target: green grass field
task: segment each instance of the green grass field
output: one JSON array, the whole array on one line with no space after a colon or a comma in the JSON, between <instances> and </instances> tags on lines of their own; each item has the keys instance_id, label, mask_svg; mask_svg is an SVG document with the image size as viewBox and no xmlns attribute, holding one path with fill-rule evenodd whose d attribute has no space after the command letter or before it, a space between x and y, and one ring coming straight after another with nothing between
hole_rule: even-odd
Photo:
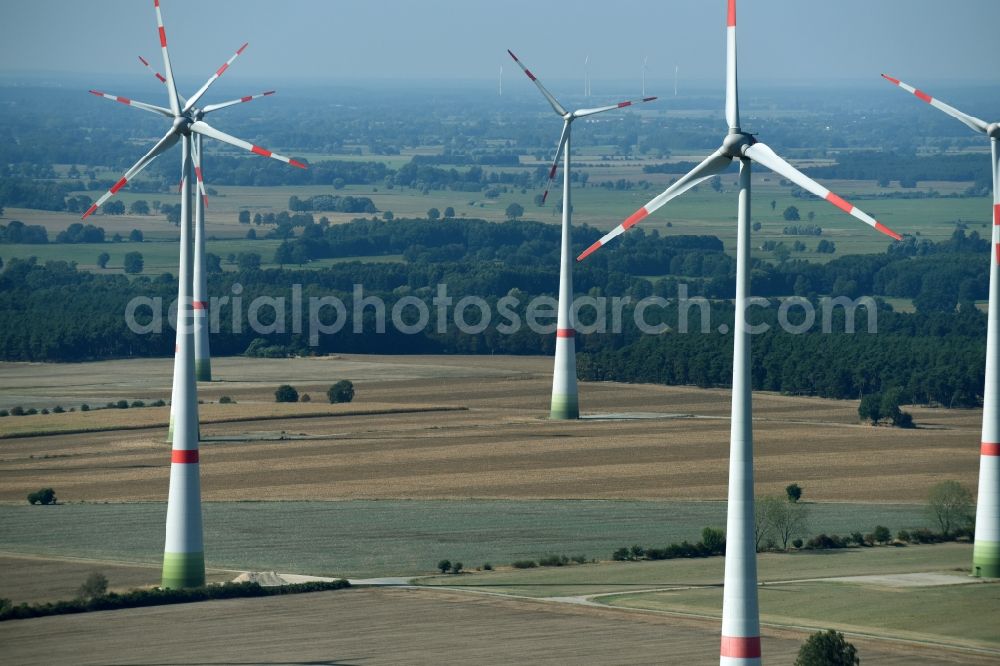
<instances>
[{"instance_id":1,"label":"green grass field","mask_svg":"<svg viewBox=\"0 0 1000 666\"><path fill-rule=\"evenodd\" d=\"M277 570L298 573L359 576L430 574L440 559L460 560L470 569L488 562L497 565L553 553L608 559L615 548L636 543L652 545L699 539L702 527L725 525L724 502L512 501L458 501L229 502L204 504L206 563L220 568ZM162 555L165 503L109 504L72 504L48 507L26 505L0 506L0 548L16 553L47 554L156 563ZM810 532L844 533L855 530L868 531L883 523L894 531L928 525L922 506L906 505L830 504L812 505ZM699 561L708 567L721 567L721 558ZM658 582L656 570L647 582Z\"/></svg>"}]
</instances>

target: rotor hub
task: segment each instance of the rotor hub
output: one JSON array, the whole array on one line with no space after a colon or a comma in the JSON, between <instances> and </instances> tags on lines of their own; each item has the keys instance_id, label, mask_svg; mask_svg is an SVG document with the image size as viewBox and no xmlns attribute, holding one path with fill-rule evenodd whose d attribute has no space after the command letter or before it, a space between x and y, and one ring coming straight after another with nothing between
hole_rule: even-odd
<instances>
[{"instance_id":1,"label":"rotor hub","mask_svg":"<svg viewBox=\"0 0 1000 666\"><path fill-rule=\"evenodd\" d=\"M734 159L743 157L745 149L757 142L752 135L742 132L728 134L722 144L722 149L725 155Z\"/></svg>"},{"instance_id":2,"label":"rotor hub","mask_svg":"<svg viewBox=\"0 0 1000 666\"><path fill-rule=\"evenodd\" d=\"M996 140L1000 140L1000 123L991 123L987 128L987 135L991 138Z\"/></svg>"},{"instance_id":3,"label":"rotor hub","mask_svg":"<svg viewBox=\"0 0 1000 666\"><path fill-rule=\"evenodd\" d=\"M183 116L176 117L173 122L173 128L180 133L186 136L190 135L191 132L190 127L194 122L190 116L186 115L181 115Z\"/></svg>"}]
</instances>

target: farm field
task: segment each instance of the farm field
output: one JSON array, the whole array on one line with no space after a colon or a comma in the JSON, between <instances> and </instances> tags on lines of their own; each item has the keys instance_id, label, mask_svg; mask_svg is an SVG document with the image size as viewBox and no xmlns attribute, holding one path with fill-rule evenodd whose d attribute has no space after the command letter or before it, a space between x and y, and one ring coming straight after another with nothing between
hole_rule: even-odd
<instances>
[{"instance_id":1,"label":"farm field","mask_svg":"<svg viewBox=\"0 0 1000 666\"><path fill-rule=\"evenodd\" d=\"M379 357L348 355L318 359L216 359L217 382L202 386L199 396L208 403L228 394L238 405L204 405L205 412L246 420L202 425L202 485L206 500L515 499L722 500L726 497L729 391L646 385L582 383L580 405L586 418L570 423L548 421L551 361L541 357ZM856 402L758 393L755 402L758 493L775 494L794 481L805 487L807 501L923 502L931 485L954 478L975 490L978 474L979 410L910 409L919 428L908 431L859 425ZM109 430L69 436L51 435L10 439L0 443L0 501L19 502L37 487L54 486L63 501L161 501L169 469L165 441L166 408L146 408L0 418L0 429L74 430L92 419ZM169 397L170 358L83 364L3 364L0 368L0 407L98 404L124 399L152 400ZM320 406L328 386L342 377L356 382L357 397L343 416ZM311 405L276 405L272 391L281 383L291 383L317 400ZM349 414L368 408L380 412L393 405L407 414ZM115 424L139 426L145 418L148 429L114 430ZM429 412L428 407L459 407L461 411ZM303 411L320 412L320 417L301 418Z\"/></svg>"},{"instance_id":2,"label":"farm field","mask_svg":"<svg viewBox=\"0 0 1000 666\"><path fill-rule=\"evenodd\" d=\"M358 589L263 599L242 599L0 623L0 639L6 656L20 664L113 664L162 663L166 653L174 663L199 663L211 654L211 663L434 664L449 663L514 663L555 664L661 663L667 653L675 662L697 666L718 663L718 621L662 616L518 599L473 596L448 591L400 589ZM895 666L917 662L933 666L991 663L992 657L926 646L894 643L852 637L866 662ZM763 653L778 663L791 663L806 633L800 631L764 628Z\"/></svg>"}]
</instances>

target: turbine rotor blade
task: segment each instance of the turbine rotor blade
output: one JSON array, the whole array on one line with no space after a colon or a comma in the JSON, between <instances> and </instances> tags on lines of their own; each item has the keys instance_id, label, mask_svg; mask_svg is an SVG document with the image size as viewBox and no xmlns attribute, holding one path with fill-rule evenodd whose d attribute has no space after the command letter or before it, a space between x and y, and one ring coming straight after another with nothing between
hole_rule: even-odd
<instances>
[{"instance_id":1,"label":"turbine rotor blade","mask_svg":"<svg viewBox=\"0 0 1000 666\"><path fill-rule=\"evenodd\" d=\"M157 21L159 37L164 65L165 81L168 91L168 95L170 102L170 109L175 116L180 116L180 106L175 81L171 67L167 45L167 40L164 27L160 5L160 0L153 0Z\"/></svg>"},{"instance_id":2,"label":"turbine rotor blade","mask_svg":"<svg viewBox=\"0 0 1000 666\"><path fill-rule=\"evenodd\" d=\"M142 56L138 56L138 58L143 65L148 69L149 69L156 79L162 83L166 84L167 80L161 73L153 69L150 63ZM186 103L185 97L178 92L177 95L179 102L182 105Z\"/></svg>"},{"instance_id":3,"label":"turbine rotor blade","mask_svg":"<svg viewBox=\"0 0 1000 666\"><path fill-rule=\"evenodd\" d=\"M885 79L912 94L923 101L937 108L947 114L957 119L972 129L984 133L988 133L988 123L976 117L966 114L918 89L895 78L883 73L881 76Z\"/></svg>"},{"instance_id":4,"label":"turbine rotor blade","mask_svg":"<svg viewBox=\"0 0 1000 666\"><path fill-rule=\"evenodd\" d=\"M198 192L202 198L203 205L206 209L208 205L208 197L203 178L201 160L201 154L198 146L199 140L191 140L192 158L196 180L196 185Z\"/></svg>"},{"instance_id":5,"label":"turbine rotor blade","mask_svg":"<svg viewBox=\"0 0 1000 666\"><path fill-rule=\"evenodd\" d=\"M720 148L688 173L683 176L663 192L633 214L617 227L604 236L579 255L576 261L581 261L614 238L620 235L671 200L681 195L698 184L724 171L732 163L732 158L724 154Z\"/></svg>"},{"instance_id":6,"label":"turbine rotor blade","mask_svg":"<svg viewBox=\"0 0 1000 666\"><path fill-rule=\"evenodd\" d=\"M764 143L756 143L744 149L744 155L796 184L877 230L897 240L903 240L900 235L877 221L869 215L829 190L804 174L779 156Z\"/></svg>"},{"instance_id":7,"label":"turbine rotor blade","mask_svg":"<svg viewBox=\"0 0 1000 666\"><path fill-rule=\"evenodd\" d=\"M222 132L212 127L203 121L197 121L190 125L190 129L197 133L223 142L263 156L272 158L289 164L296 167L306 169L307 165L285 156L273 152Z\"/></svg>"},{"instance_id":8,"label":"turbine rotor blade","mask_svg":"<svg viewBox=\"0 0 1000 666\"><path fill-rule=\"evenodd\" d=\"M169 132L155 144L151 150L125 172L122 178L118 181L85 212L81 219L86 219L106 201L114 195L158 156L174 145L179 140L180 134L172 127Z\"/></svg>"},{"instance_id":9,"label":"turbine rotor blade","mask_svg":"<svg viewBox=\"0 0 1000 666\"><path fill-rule=\"evenodd\" d=\"M168 117L173 118L173 113L168 109L162 107L141 102L128 98L114 95L94 90L88 91L93 95L114 101L140 109L162 115Z\"/></svg>"},{"instance_id":10,"label":"turbine rotor blade","mask_svg":"<svg viewBox=\"0 0 1000 666\"><path fill-rule=\"evenodd\" d=\"M235 59L241 55L248 45L248 43L244 43L206 82L187 102L183 108L183 112L189 112L214 82L225 72Z\"/></svg>"},{"instance_id":11,"label":"turbine rotor blade","mask_svg":"<svg viewBox=\"0 0 1000 666\"><path fill-rule=\"evenodd\" d=\"M658 99L655 95L650 97L644 97L639 99L620 102L616 104L602 107L576 110L572 114L573 118L583 117L607 111L623 108L637 104L653 101Z\"/></svg>"},{"instance_id":12,"label":"turbine rotor blade","mask_svg":"<svg viewBox=\"0 0 1000 666\"><path fill-rule=\"evenodd\" d=\"M564 148L570 129L570 122L568 119L564 124L563 128L552 165L550 169L546 186L542 199L542 203L544 204L557 170L559 159Z\"/></svg>"},{"instance_id":13,"label":"turbine rotor blade","mask_svg":"<svg viewBox=\"0 0 1000 666\"><path fill-rule=\"evenodd\" d=\"M248 102L263 97L273 95L276 91L267 91L259 94L247 96L237 99L215 104L208 105L202 109L202 113L208 114L207 113L238 104Z\"/></svg>"},{"instance_id":14,"label":"turbine rotor blade","mask_svg":"<svg viewBox=\"0 0 1000 666\"><path fill-rule=\"evenodd\" d=\"M568 112L542 84L532 72L514 55L512 51L508 49L508 53L529 78L538 88L548 101L557 114L561 116L566 116Z\"/></svg>"},{"instance_id":15,"label":"turbine rotor blade","mask_svg":"<svg viewBox=\"0 0 1000 666\"><path fill-rule=\"evenodd\" d=\"M728 0L727 25L727 59L726 82L726 119L731 130L740 130L738 96L737 64L736 21L736 0Z\"/></svg>"}]
</instances>

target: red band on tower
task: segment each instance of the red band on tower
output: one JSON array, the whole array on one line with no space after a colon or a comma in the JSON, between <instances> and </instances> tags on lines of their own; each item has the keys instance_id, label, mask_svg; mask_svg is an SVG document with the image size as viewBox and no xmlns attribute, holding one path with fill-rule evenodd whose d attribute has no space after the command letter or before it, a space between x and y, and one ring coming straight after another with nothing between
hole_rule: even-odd
<instances>
[{"instance_id":1,"label":"red band on tower","mask_svg":"<svg viewBox=\"0 0 1000 666\"><path fill-rule=\"evenodd\" d=\"M171 463L190 464L199 463L199 452L197 449L193 450L184 450L174 449L172 452L172 456Z\"/></svg>"},{"instance_id":2,"label":"red band on tower","mask_svg":"<svg viewBox=\"0 0 1000 666\"><path fill-rule=\"evenodd\" d=\"M728 6L727 27L736 27L736 9L735 0L729 0Z\"/></svg>"},{"instance_id":3,"label":"red band on tower","mask_svg":"<svg viewBox=\"0 0 1000 666\"><path fill-rule=\"evenodd\" d=\"M723 636L721 640L721 657L742 658L748 659L761 657L761 648L760 637L731 637Z\"/></svg>"},{"instance_id":4,"label":"red band on tower","mask_svg":"<svg viewBox=\"0 0 1000 666\"><path fill-rule=\"evenodd\" d=\"M988 456L1000 456L1000 443L981 442L981 455Z\"/></svg>"},{"instance_id":5,"label":"red band on tower","mask_svg":"<svg viewBox=\"0 0 1000 666\"><path fill-rule=\"evenodd\" d=\"M557 334L557 338L575 338L575 329L557 329L556 336Z\"/></svg>"}]
</instances>

